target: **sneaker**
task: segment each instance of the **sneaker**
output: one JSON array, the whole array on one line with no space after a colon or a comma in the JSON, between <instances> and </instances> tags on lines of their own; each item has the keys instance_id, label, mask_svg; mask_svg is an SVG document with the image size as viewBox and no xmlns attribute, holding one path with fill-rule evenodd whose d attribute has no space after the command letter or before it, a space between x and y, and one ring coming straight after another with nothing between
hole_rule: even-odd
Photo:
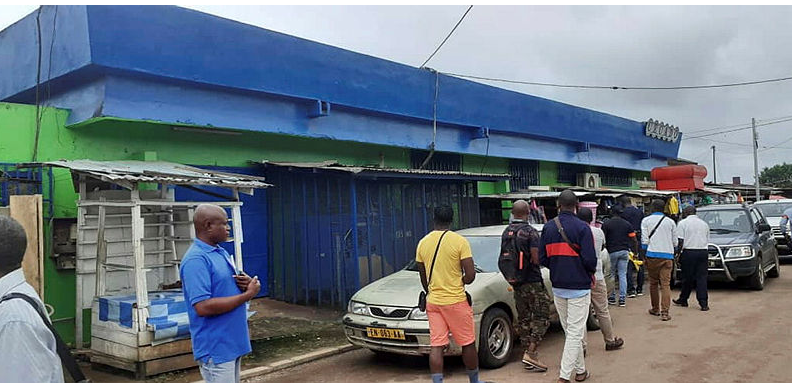
<instances>
[{"instance_id":1,"label":"sneaker","mask_svg":"<svg viewBox=\"0 0 792 383\"><path fill-rule=\"evenodd\" d=\"M613 341L608 341L605 343L605 347L606 351L611 351L620 349L623 345L624 343L623 339L616 337L615 337Z\"/></svg>"},{"instance_id":2,"label":"sneaker","mask_svg":"<svg viewBox=\"0 0 792 383\"><path fill-rule=\"evenodd\" d=\"M682 307L687 307L689 306L687 302L680 299L674 299L672 301L674 305Z\"/></svg>"},{"instance_id":3,"label":"sneaker","mask_svg":"<svg viewBox=\"0 0 792 383\"><path fill-rule=\"evenodd\" d=\"M624 299L620 299L619 302L619 307L625 307L626 305L626 303Z\"/></svg>"},{"instance_id":4,"label":"sneaker","mask_svg":"<svg viewBox=\"0 0 792 383\"><path fill-rule=\"evenodd\" d=\"M608 300L608 304L611 305L615 305L617 304L616 299L615 297L609 297Z\"/></svg>"},{"instance_id":5,"label":"sneaker","mask_svg":"<svg viewBox=\"0 0 792 383\"><path fill-rule=\"evenodd\" d=\"M637 294L638 296L642 296L645 294L641 291L638 291Z\"/></svg>"},{"instance_id":6,"label":"sneaker","mask_svg":"<svg viewBox=\"0 0 792 383\"><path fill-rule=\"evenodd\" d=\"M635 292L631 292L628 294L628 298L636 298L637 294Z\"/></svg>"}]
</instances>

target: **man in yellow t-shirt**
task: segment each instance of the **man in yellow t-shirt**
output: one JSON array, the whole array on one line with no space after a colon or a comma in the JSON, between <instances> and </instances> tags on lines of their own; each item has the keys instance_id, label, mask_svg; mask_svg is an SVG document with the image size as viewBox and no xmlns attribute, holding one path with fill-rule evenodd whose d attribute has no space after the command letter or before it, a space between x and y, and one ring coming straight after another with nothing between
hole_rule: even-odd
<instances>
[{"instance_id":1,"label":"man in yellow t-shirt","mask_svg":"<svg viewBox=\"0 0 792 383\"><path fill-rule=\"evenodd\" d=\"M429 322L431 343L430 360L430 367L433 383L443 382L443 350L449 343L449 333L453 334L455 342L462 347L463 360L471 383L479 383L478 359L475 343L475 334L472 309L467 301L464 285L472 283L475 278L475 269L469 242L463 237L449 230L455 214L450 206L441 206L434 209L434 230L428 234L419 242L416 253L416 259L424 290L428 292L426 309Z\"/></svg>"}]
</instances>

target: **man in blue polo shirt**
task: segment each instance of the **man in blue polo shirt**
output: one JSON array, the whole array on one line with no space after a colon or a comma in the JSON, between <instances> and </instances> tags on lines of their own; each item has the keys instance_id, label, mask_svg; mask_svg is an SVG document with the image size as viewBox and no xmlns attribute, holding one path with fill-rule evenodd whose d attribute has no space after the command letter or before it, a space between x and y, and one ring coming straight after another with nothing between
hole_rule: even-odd
<instances>
[{"instance_id":1,"label":"man in blue polo shirt","mask_svg":"<svg viewBox=\"0 0 792 383\"><path fill-rule=\"evenodd\" d=\"M222 382L239 382L241 357L252 351L248 332L246 303L257 295L260 290L260 283L257 277L252 278L238 272L231 257L219 244L225 242L229 236L228 218L224 209L214 205L201 205L195 210L194 219L196 238L181 262L180 274L190 323L194 358L199 364L201 374L207 383Z\"/></svg>"}]
</instances>

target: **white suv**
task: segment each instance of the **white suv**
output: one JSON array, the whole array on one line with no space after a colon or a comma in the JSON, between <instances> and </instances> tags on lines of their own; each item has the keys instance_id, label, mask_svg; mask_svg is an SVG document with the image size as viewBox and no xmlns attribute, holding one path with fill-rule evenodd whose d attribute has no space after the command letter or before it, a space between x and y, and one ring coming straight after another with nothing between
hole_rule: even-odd
<instances>
[{"instance_id":1,"label":"white suv","mask_svg":"<svg viewBox=\"0 0 792 383\"><path fill-rule=\"evenodd\" d=\"M792 199L780 199L776 200L764 200L754 203L754 206L762 212L771 228L774 237L777 245L778 250L792 250L786 239L781 235L780 222L784 211L792 206ZM789 251L787 251L779 258L792 257Z\"/></svg>"}]
</instances>

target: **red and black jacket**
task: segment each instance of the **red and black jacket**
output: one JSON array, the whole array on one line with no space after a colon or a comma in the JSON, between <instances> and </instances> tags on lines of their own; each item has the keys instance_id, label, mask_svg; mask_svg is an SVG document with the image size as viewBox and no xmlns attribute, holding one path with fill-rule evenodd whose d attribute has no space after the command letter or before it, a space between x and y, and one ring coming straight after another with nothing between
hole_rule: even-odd
<instances>
[{"instance_id":1,"label":"red and black jacket","mask_svg":"<svg viewBox=\"0 0 792 383\"><path fill-rule=\"evenodd\" d=\"M592 281L591 276L596 272L597 258L592 233L588 225L570 212L560 212L559 219L568 238L574 247L565 242L553 220L544 225L540 240L539 253L540 263L549 269L552 286L558 288L582 290L591 288Z\"/></svg>"}]
</instances>

